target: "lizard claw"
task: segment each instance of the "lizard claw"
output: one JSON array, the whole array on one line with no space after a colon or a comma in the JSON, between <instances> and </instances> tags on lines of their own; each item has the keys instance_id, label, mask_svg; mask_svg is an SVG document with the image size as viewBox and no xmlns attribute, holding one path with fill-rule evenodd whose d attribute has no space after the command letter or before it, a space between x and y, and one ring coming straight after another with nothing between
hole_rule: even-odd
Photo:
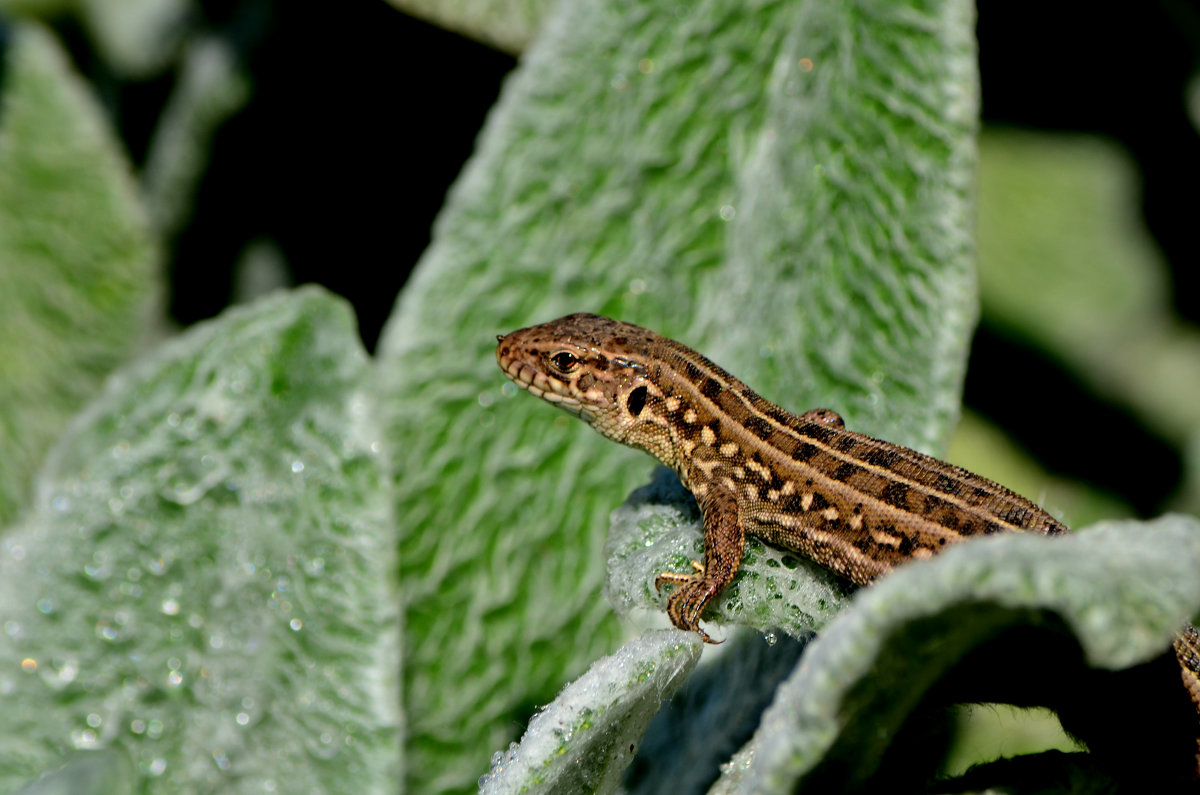
<instances>
[{"instance_id":1,"label":"lizard claw","mask_svg":"<svg viewBox=\"0 0 1200 795\"><path fill-rule=\"evenodd\" d=\"M692 566L697 572L689 574L670 572L662 572L655 578L655 589L660 592L663 584L669 582L678 583L682 586L670 595L667 604L667 613L673 625L681 630L697 632L704 642L715 645L723 642L712 639L699 625L699 618L705 607L719 589L706 580L706 570L704 565L698 561L692 561Z\"/></svg>"}]
</instances>

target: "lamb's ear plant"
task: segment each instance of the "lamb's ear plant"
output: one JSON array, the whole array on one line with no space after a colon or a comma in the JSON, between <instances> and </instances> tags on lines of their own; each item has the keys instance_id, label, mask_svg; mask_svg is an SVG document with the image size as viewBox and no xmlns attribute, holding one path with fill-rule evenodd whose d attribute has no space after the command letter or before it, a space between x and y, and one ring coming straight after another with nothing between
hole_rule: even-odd
<instances>
[{"instance_id":1,"label":"lamb's ear plant","mask_svg":"<svg viewBox=\"0 0 1200 795\"><path fill-rule=\"evenodd\" d=\"M105 767L108 792L160 787L173 791L380 791L393 785L398 772L397 616L386 464L366 389L368 363L344 304L312 289L279 296L197 327L110 381L104 393L67 430L39 475L37 504L4 536L0 566L0 601L5 611L0 643L0 690L6 695L0 723L4 744L2 787L57 766L55 751L117 748L131 764ZM112 781L123 772L136 774L136 780Z\"/></svg>"},{"instance_id":2,"label":"lamb's ear plant","mask_svg":"<svg viewBox=\"0 0 1200 795\"><path fill-rule=\"evenodd\" d=\"M699 536L685 498L638 499L642 510L676 515L614 520L612 544L600 553L608 513L651 466L495 380L491 335L574 311L594 311L646 325L706 352L777 402L794 409L835 406L853 428L940 453L957 409L967 341L976 314L971 234L977 87L969 3L701 3L685 8L654 3L565 2L547 23L507 87L439 223L435 240L400 301L382 344L380 365L397 453L397 504L410 656L405 660L411 785L469 787L465 771L485 737L503 752L512 723L530 703L544 703L545 685L574 675L614 641L607 605L599 601L598 560L610 560L609 592L615 602L660 606L646 586L665 559L695 557ZM717 614L754 624L787 612L792 632L821 625L844 594L802 564L763 548ZM626 757L593 758L596 734L621 731L618 695L587 733L550 718L568 713L577 696L570 690L531 725L518 750L498 755L488 788L537 789L562 765L626 764ZM1148 567L1140 571L1167 604L1145 628L1112 622L1108 642L1130 631L1155 637L1130 660L1088 653L1090 664L1123 667L1167 649L1171 628L1199 606L1194 594L1178 594ZM948 626L969 586L948 597L919 571L901 581ZM1020 608L1015 621L1075 626L1053 587ZM720 785L804 777L794 768L777 763ZM1007 619L982 625L963 648L1008 631ZM863 743L860 774L869 777L885 747ZM1054 580L1059 572L1033 550L1027 554L1038 578ZM861 640L856 664L872 669L880 658ZM925 769L935 772L943 749L930 745ZM1004 571L1007 552L1000 546L988 564ZM730 737L708 737L704 748L729 747ZM533 748L549 749L542 768L530 761ZM711 753L703 761L713 772L727 758ZM919 699L925 689L914 686L898 703ZM1196 529L1180 519L1180 536L1191 539ZM446 604L468 622L450 624ZM954 557L938 566L953 580ZM1120 599L1116 583L1104 598Z\"/></svg>"},{"instance_id":3,"label":"lamb's ear plant","mask_svg":"<svg viewBox=\"0 0 1200 795\"><path fill-rule=\"evenodd\" d=\"M870 790L904 756L915 779L938 772L943 745L910 741L928 702L1004 648L1009 671L1052 669L1119 694L1130 687L1123 674L1161 663L1174 627L1199 609L1200 528L1186 517L1100 528L1067 539L995 538L918 565L858 594L796 557L755 544L741 576L705 620L730 643L692 674L703 647L690 634L652 629L622 646L621 613L662 618L653 575L699 553L696 508L669 475L507 385L492 356L495 334L572 311L595 311L645 325L693 345L787 408L833 407L856 429L939 454L955 419L975 305L971 227L978 85L968 0L913 2L564 0L546 20L504 92L371 361L358 344L347 308L314 288L284 293L192 329L121 372L63 432L35 478L32 503L0 503L15 518L0 540L0 789L38 791L470 791L484 773L488 792L605 790L662 791L664 784L726 792ZM0 269L102 262L113 286L49 309L108 334L100 363L68 348L26 360L41 379L102 372L126 355L151 292L144 270L153 250L121 159L110 150L49 36L20 24L0 96L0 249ZM970 679L1001 688L952 692L963 697L1038 703L1000 668ZM1104 771L1067 756L1039 758L1041 772L1105 784ZM61 151L83 153L69 170L33 147L76 132ZM969 785L978 790L1015 775L1009 767ZM6 428L22 430L23 414L4 413ZM6 468L0 490L21 491ZM48 115L24 129L31 108Z\"/></svg>"},{"instance_id":4,"label":"lamb's ear plant","mask_svg":"<svg viewBox=\"0 0 1200 795\"><path fill-rule=\"evenodd\" d=\"M615 644L619 631L601 594L609 513L652 471L652 465L502 384L491 353L495 334L580 309L609 314L678 338L732 367L765 396L794 409L835 405L853 427L935 452L943 444L955 413L975 303L970 228L977 90L970 5L964 2L838 4L709 2L682 7L644 0L630 3L565 2L550 19L511 78L437 226L435 240L400 299L380 346L381 405L390 413L407 637L405 692L409 726L409 783L416 788L466 788L486 753L508 745L512 724Z\"/></svg>"},{"instance_id":5,"label":"lamb's ear plant","mask_svg":"<svg viewBox=\"0 0 1200 795\"><path fill-rule=\"evenodd\" d=\"M0 85L0 451L0 523L12 520L18 513L38 465L71 416L98 391L106 375L136 350L155 307L159 261L136 184L98 105L81 80L68 69L66 56L47 32L35 26L0 27L0 44L7 43Z\"/></svg>"}]
</instances>

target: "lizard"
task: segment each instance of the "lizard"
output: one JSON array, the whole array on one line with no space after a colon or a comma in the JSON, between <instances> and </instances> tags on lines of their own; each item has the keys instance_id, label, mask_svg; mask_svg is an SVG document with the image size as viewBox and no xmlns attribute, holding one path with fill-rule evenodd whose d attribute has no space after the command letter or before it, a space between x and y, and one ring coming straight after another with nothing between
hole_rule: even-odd
<instances>
[{"instance_id":1,"label":"lizard","mask_svg":"<svg viewBox=\"0 0 1200 795\"><path fill-rule=\"evenodd\" d=\"M704 560L692 562L692 573L662 572L655 580L656 589L673 582L665 611L673 625L715 643L699 623L706 606L732 581L740 568L747 535L803 555L862 587L909 561L926 558L969 538L1008 532L1026 532L1055 537L1070 530L1034 502L991 480L918 451L849 430L838 413L821 407L797 415L766 400L725 370L689 347L642 327L593 314L579 313L497 337L496 359L503 373L522 389L573 414L610 439L643 450L674 471L699 504L704 526ZM1200 709L1200 632L1185 624L1173 646L1190 701Z\"/></svg>"}]
</instances>

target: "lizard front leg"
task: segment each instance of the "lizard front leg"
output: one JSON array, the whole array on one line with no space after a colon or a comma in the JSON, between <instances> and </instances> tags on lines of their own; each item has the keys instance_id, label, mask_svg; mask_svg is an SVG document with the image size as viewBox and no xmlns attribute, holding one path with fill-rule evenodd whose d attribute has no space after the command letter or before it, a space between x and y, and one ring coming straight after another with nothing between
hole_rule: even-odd
<instances>
[{"instance_id":1,"label":"lizard front leg","mask_svg":"<svg viewBox=\"0 0 1200 795\"><path fill-rule=\"evenodd\" d=\"M660 589L665 582L679 583L678 588L670 596L667 603L667 613L673 625L680 629L697 632L706 643L717 643L698 624L705 607L732 581L740 566L744 552L745 538L736 499L732 491L710 480L701 480L700 493L697 497L704 521L704 564L692 561L696 572L691 574L663 572L655 579L655 588ZM690 477L691 484L696 488L697 480Z\"/></svg>"}]
</instances>

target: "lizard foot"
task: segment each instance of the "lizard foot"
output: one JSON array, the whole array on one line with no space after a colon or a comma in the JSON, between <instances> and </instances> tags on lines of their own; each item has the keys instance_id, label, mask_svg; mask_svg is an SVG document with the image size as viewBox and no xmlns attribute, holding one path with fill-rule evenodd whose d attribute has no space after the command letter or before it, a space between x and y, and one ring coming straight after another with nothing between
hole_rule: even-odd
<instances>
[{"instance_id":1,"label":"lizard foot","mask_svg":"<svg viewBox=\"0 0 1200 795\"><path fill-rule=\"evenodd\" d=\"M685 631L695 631L705 643L716 644L722 643L711 638L699 625L699 618L705 606L716 594L719 589L715 584L707 581L705 566L698 561L692 561L692 566L696 571L690 574L670 572L662 572L655 578L655 588L660 591L662 586L666 582L679 583L680 587L669 596L667 604L667 613L673 625Z\"/></svg>"},{"instance_id":2,"label":"lizard foot","mask_svg":"<svg viewBox=\"0 0 1200 795\"><path fill-rule=\"evenodd\" d=\"M662 572L656 577L655 584L656 590L661 591L662 584L669 582L689 583L701 579L705 576L706 570L704 564L694 559L690 564L697 573L687 574L672 572Z\"/></svg>"}]
</instances>

